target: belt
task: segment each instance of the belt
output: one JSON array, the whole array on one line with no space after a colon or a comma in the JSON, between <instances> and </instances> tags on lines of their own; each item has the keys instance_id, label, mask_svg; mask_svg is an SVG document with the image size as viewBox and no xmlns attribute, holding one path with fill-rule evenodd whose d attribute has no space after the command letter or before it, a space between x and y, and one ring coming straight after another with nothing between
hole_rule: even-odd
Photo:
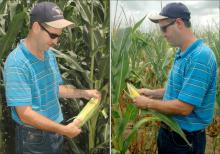
<instances>
[{"instance_id":1,"label":"belt","mask_svg":"<svg viewBox=\"0 0 220 154\"><path fill-rule=\"evenodd\" d=\"M184 135L196 135L202 132L205 132L205 129L200 130L196 131L190 132L186 130L182 130L184 129L181 130L186 134ZM162 122L160 123L160 127L170 132L174 132L168 125Z\"/></svg>"},{"instance_id":2,"label":"belt","mask_svg":"<svg viewBox=\"0 0 220 154\"><path fill-rule=\"evenodd\" d=\"M58 133L47 131L40 129L27 125L23 125L16 123L16 128L20 129L24 129L25 130L38 132L42 133L51 134L60 135Z\"/></svg>"},{"instance_id":3,"label":"belt","mask_svg":"<svg viewBox=\"0 0 220 154\"><path fill-rule=\"evenodd\" d=\"M23 127L28 128L37 129L29 125L25 124L20 124L16 122L14 122L16 126L21 127L25 128Z\"/></svg>"}]
</instances>

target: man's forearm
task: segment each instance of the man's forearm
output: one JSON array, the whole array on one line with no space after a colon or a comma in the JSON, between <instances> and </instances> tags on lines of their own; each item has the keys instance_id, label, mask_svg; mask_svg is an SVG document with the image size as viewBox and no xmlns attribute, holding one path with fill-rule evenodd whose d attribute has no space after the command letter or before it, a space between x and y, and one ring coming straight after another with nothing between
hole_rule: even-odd
<instances>
[{"instance_id":1,"label":"man's forearm","mask_svg":"<svg viewBox=\"0 0 220 154\"><path fill-rule=\"evenodd\" d=\"M36 128L47 131L57 133L63 135L64 135L63 130L64 132L64 125L57 123L49 119L48 118L41 115L35 111L30 108L32 107L16 107L16 110L19 116L19 117L24 123Z\"/></svg>"},{"instance_id":2,"label":"man's forearm","mask_svg":"<svg viewBox=\"0 0 220 154\"><path fill-rule=\"evenodd\" d=\"M59 91L60 97L65 98L83 98L83 94L84 94L83 90L77 89L76 90L73 86L67 85L60 85L59 87Z\"/></svg>"},{"instance_id":3,"label":"man's forearm","mask_svg":"<svg viewBox=\"0 0 220 154\"><path fill-rule=\"evenodd\" d=\"M73 86L69 85L60 85L59 87L59 91L60 97L65 98L83 98L88 100L92 98L96 98L101 99L101 93L95 89L87 89L89 90L85 89L81 90L82 89L75 89Z\"/></svg>"},{"instance_id":4,"label":"man's forearm","mask_svg":"<svg viewBox=\"0 0 220 154\"><path fill-rule=\"evenodd\" d=\"M191 113L194 107L191 105L178 100L165 101L159 100L155 100L151 99L152 101L153 102L149 103L149 106L148 107L150 108L166 114L176 115L180 115L185 116Z\"/></svg>"}]
</instances>

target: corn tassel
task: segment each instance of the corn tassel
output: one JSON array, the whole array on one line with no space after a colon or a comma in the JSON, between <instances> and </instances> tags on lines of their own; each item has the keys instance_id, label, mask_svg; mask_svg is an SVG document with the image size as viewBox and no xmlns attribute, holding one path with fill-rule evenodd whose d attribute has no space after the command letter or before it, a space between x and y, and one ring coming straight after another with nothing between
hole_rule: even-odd
<instances>
[{"instance_id":1,"label":"corn tassel","mask_svg":"<svg viewBox=\"0 0 220 154\"><path fill-rule=\"evenodd\" d=\"M91 119L94 114L94 112L95 114L99 106L100 102L99 100L95 98L91 98L89 102L86 105L77 116L76 119L79 119L81 122L79 126L80 127L82 127L87 121Z\"/></svg>"},{"instance_id":2,"label":"corn tassel","mask_svg":"<svg viewBox=\"0 0 220 154\"><path fill-rule=\"evenodd\" d=\"M127 83L127 87L130 95L132 98L139 96L140 96L140 95L135 87L131 84Z\"/></svg>"}]
</instances>

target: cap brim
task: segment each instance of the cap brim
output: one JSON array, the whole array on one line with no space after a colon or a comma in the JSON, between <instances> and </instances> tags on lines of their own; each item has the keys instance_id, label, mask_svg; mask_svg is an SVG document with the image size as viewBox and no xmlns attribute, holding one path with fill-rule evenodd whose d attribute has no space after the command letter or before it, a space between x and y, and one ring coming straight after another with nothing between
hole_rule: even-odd
<instances>
[{"instance_id":1,"label":"cap brim","mask_svg":"<svg viewBox=\"0 0 220 154\"><path fill-rule=\"evenodd\" d=\"M157 23L159 22L159 20L167 19L168 17L160 15L152 15L148 17L152 22Z\"/></svg>"},{"instance_id":2,"label":"cap brim","mask_svg":"<svg viewBox=\"0 0 220 154\"><path fill-rule=\"evenodd\" d=\"M65 19L61 19L59 20L48 22L46 22L44 23L54 28L60 28L58 29L64 28L68 26L70 26L74 24L74 23L69 21Z\"/></svg>"}]
</instances>

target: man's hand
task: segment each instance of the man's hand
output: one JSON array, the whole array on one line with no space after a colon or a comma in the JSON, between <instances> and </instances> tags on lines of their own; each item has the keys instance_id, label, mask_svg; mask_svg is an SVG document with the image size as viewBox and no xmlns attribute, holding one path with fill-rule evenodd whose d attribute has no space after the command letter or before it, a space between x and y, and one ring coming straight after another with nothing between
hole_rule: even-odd
<instances>
[{"instance_id":1,"label":"man's hand","mask_svg":"<svg viewBox=\"0 0 220 154\"><path fill-rule=\"evenodd\" d=\"M31 106L17 106L16 109L16 111L21 121L28 125L32 126L38 129L50 132L52 132L67 136L71 138L72 138L78 135L81 131L78 127L80 123L80 120L75 120L67 125L63 125L59 123L57 123L40 114L33 110Z\"/></svg>"},{"instance_id":2,"label":"man's hand","mask_svg":"<svg viewBox=\"0 0 220 154\"><path fill-rule=\"evenodd\" d=\"M81 129L78 128L78 127L81 122L80 120L76 119L74 121L65 126L64 125L63 135L64 135L70 138L74 138L75 137L81 133Z\"/></svg>"},{"instance_id":3,"label":"man's hand","mask_svg":"<svg viewBox=\"0 0 220 154\"><path fill-rule=\"evenodd\" d=\"M152 104L152 99L149 98L142 95L140 96L138 96L133 99L134 105L138 106L137 107L145 109L150 107L151 102Z\"/></svg>"},{"instance_id":4,"label":"man's hand","mask_svg":"<svg viewBox=\"0 0 220 154\"><path fill-rule=\"evenodd\" d=\"M98 91L94 89L92 90L84 90L83 97L84 98L88 100L94 97L95 98L99 99L100 101L101 99L101 93Z\"/></svg>"},{"instance_id":5,"label":"man's hand","mask_svg":"<svg viewBox=\"0 0 220 154\"><path fill-rule=\"evenodd\" d=\"M138 89L138 91L140 94L152 99L162 99L165 91L164 88L156 89L153 90L145 88L140 88L142 89Z\"/></svg>"},{"instance_id":6,"label":"man's hand","mask_svg":"<svg viewBox=\"0 0 220 154\"><path fill-rule=\"evenodd\" d=\"M145 88L140 88L142 89L138 89L138 93L141 95L144 95L150 98L152 98L153 97L152 92L153 94L153 90Z\"/></svg>"}]
</instances>

